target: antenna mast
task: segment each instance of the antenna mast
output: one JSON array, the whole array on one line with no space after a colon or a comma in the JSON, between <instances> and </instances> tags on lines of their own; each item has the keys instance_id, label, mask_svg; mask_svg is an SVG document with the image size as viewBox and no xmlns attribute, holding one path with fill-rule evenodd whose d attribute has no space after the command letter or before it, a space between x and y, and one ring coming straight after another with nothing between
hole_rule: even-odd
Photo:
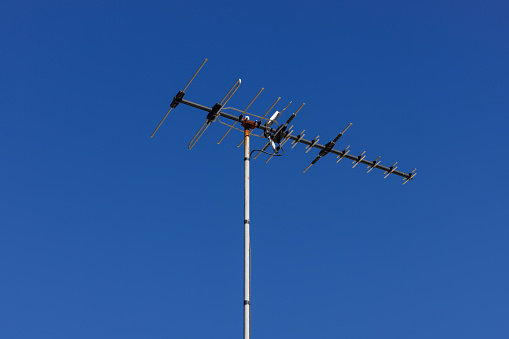
<instances>
[{"instance_id":1,"label":"antenna mast","mask_svg":"<svg viewBox=\"0 0 509 339\"><path fill-rule=\"evenodd\" d=\"M251 329L251 311L250 307L251 295L251 258L250 235L250 162L251 158L250 143L250 137L254 136L267 139L267 143L259 151L253 160L263 153L270 156L266 162L275 156L282 156L284 152L283 147L287 141L292 140L293 148L300 143L306 145L306 153L315 148L319 150L318 155L303 172L304 173L319 160L330 153L338 157L337 163L346 158L353 161L353 168L360 164L367 165L367 173L376 168L385 172L385 178L392 174L403 177L403 185L414 178L416 174L416 169L408 173L398 171L395 163L389 167L381 165L380 156L372 161L365 160L365 151L356 156L350 154L349 146L342 150L334 149L335 144L352 125L351 123L331 141L323 145L318 143L319 135L312 140L304 139L304 130L298 135L293 134L293 126L288 126L305 104L303 103L288 119L284 124L279 125L277 119L284 113L291 103L287 104L281 112L277 111L269 118L265 118L281 98L276 100L263 116L246 112L262 92L263 87L243 111L232 107L224 107L241 85L241 79L238 79L219 103L209 107L184 99L185 91L208 60L206 58L184 88L176 94L170 104L170 108L150 137L153 138L172 109L176 108L180 103L207 112L205 121L189 143L188 148L192 148L212 123L217 121L229 127L227 131L219 141L220 144L228 133L233 129L243 132L244 136L242 142L236 147L240 147L244 142L244 339L250 339ZM239 116L225 112L227 110L232 110L241 114ZM233 121L231 125L219 119L223 118ZM235 127L237 122L241 123L242 129ZM251 120L247 114L253 116L259 120ZM260 130L260 134L253 134L253 130ZM265 151L270 148L272 153Z\"/></svg>"}]
</instances>

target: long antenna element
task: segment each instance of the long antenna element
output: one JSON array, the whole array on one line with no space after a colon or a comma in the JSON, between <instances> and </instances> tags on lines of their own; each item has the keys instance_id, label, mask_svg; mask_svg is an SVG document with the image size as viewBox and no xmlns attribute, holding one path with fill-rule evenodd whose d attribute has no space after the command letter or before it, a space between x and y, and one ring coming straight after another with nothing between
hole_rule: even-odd
<instances>
[{"instance_id":1,"label":"long antenna element","mask_svg":"<svg viewBox=\"0 0 509 339\"><path fill-rule=\"evenodd\" d=\"M288 118L286 122L280 125L277 120L286 110L290 106L291 102L280 111L275 111L268 119L267 117L281 98L277 99L263 115L247 112L262 92L263 88L258 92L244 110L231 107L224 107L240 87L241 79L237 80L221 101L209 107L184 99L185 92L191 83L202 68L207 60L206 58L184 88L176 94L170 104L170 108L150 137L154 136L172 109L176 108L180 103L197 109L206 112L206 120L190 141L188 146L189 150L194 146L211 124L217 121L229 127L229 128L217 144L220 144L229 132L233 129L243 132L245 137L237 147L244 143L244 339L250 339L251 333L251 264L249 190L251 152L259 151L253 159L257 158L261 153L269 155L267 162L273 157L278 157L284 154L283 146L291 139L293 148L298 144L305 145L306 153L313 149L320 150L317 155L303 172L307 171L321 159L330 153L336 155L338 164L343 158L352 160L353 168L360 164L367 165L368 173L375 169L385 172L385 178L392 174L403 178L403 185L414 179L417 170L408 173L397 170L397 162L389 167L381 165L380 156L372 161L366 160L366 150L357 156L350 154L350 145L342 150L334 148L339 140L352 125L351 122L332 140L323 145L319 143L319 136L311 140L304 139L304 130L298 135L293 135L293 126L287 127L303 107L304 103ZM250 151L250 136L262 137L268 141L261 149ZM237 116L225 111L232 110L242 113ZM221 118L233 121L231 125L224 122ZM242 129L235 127L237 122L241 123ZM258 119L250 120L249 115ZM258 129L260 134L252 133Z\"/></svg>"},{"instance_id":2,"label":"long antenna element","mask_svg":"<svg viewBox=\"0 0 509 339\"><path fill-rule=\"evenodd\" d=\"M169 114L172 109L175 108L182 99L184 97L185 93L186 90L204 65L208 60L206 57L198 69L194 74L183 90L178 93L174 98L171 104L170 103L170 108L165 115L150 137L153 138L153 137L160 127Z\"/></svg>"}]
</instances>

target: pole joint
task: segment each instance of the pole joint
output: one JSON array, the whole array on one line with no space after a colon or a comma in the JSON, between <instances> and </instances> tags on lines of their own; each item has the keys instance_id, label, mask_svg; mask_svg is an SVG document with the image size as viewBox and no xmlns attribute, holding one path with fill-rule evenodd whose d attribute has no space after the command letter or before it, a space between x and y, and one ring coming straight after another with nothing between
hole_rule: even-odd
<instances>
[{"instance_id":1,"label":"pole joint","mask_svg":"<svg viewBox=\"0 0 509 339\"><path fill-rule=\"evenodd\" d=\"M256 128L257 126L257 122L255 121L250 120L247 118L245 118L242 123L242 126L246 129L250 130Z\"/></svg>"}]
</instances>

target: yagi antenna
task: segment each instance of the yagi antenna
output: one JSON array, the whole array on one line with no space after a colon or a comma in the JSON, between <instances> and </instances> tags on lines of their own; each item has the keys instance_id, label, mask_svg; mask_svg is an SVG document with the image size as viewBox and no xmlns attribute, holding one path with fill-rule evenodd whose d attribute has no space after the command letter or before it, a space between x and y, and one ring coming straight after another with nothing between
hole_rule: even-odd
<instances>
[{"instance_id":1,"label":"yagi antenna","mask_svg":"<svg viewBox=\"0 0 509 339\"><path fill-rule=\"evenodd\" d=\"M245 135L238 147L244 144L244 339L249 339L251 330L250 294L251 286L251 264L249 190L249 176L251 155L250 148L250 135L267 139L266 144L260 149L252 151L259 151L254 160L262 153L270 155L267 162L275 156L282 156L284 152L283 146L291 139L293 148L298 144L305 144L306 153L313 149L318 149L319 153L303 172L307 171L322 158L331 153L337 156L339 162L344 158L351 160L354 168L360 164L367 165L368 173L377 168L385 172L385 178L392 174L402 177L405 184L416 176L415 168L412 172L407 173L396 170L396 163L389 167L381 165L380 156L372 161L366 160L366 150L357 156L350 154L350 145L342 150L334 148L339 140L350 127L352 122L340 133L335 138L324 145L319 144L319 136L311 140L304 139L304 130L298 135L293 135L293 126L287 127L303 107L304 103L292 114L284 124L279 125L277 119L281 117L292 102L281 110L272 111L281 98L277 99L263 115L258 115L247 111L263 91L263 88L258 92L244 110L225 106L240 87L241 79L237 80L221 101L209 107L184 99L185 92L191 83L202 68L207 60L206 58L184 88L176 94L170 104L170 108L152 134L151 139L165 120L171 110L182 104L201 110L207 113L205 121L189 143L188 148L192 148L212 123L218 121L230 127L218 142L219 145L232 129L241 131ZM234 110L241 113L237 116L226 112L226 110ZM219 118L231 120L231 125L224 122ZM235 127L238 121L242 125L242 129ZM250 131L260 130L260 134L255 134ZM251 120L248 116L252 116L259 119ZM272 153L265 150L271 147ZM268 113L272 113L268 119Z\"/></svg>"}]
</instances>

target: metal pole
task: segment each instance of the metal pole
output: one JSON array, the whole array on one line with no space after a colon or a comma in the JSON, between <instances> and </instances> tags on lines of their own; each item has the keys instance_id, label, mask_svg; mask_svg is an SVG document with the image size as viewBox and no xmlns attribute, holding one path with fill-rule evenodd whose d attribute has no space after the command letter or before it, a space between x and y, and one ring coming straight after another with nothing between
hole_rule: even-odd
<instances>
[{"instance_id":1,"label":"metal pole","mask_svg":"<svg viewBox=\"0 0 509 339\"><path fill-rule=\"evenodd\" d=\"M249 222L250 218L249 203L249 186L250 152L250 143L249 145L250 130L247 124L244 124L244 192L244 339L250 339L251 325L250 318L250 279L251 272L250 230L250 226Z\"/></svg>"}]
</instances>

